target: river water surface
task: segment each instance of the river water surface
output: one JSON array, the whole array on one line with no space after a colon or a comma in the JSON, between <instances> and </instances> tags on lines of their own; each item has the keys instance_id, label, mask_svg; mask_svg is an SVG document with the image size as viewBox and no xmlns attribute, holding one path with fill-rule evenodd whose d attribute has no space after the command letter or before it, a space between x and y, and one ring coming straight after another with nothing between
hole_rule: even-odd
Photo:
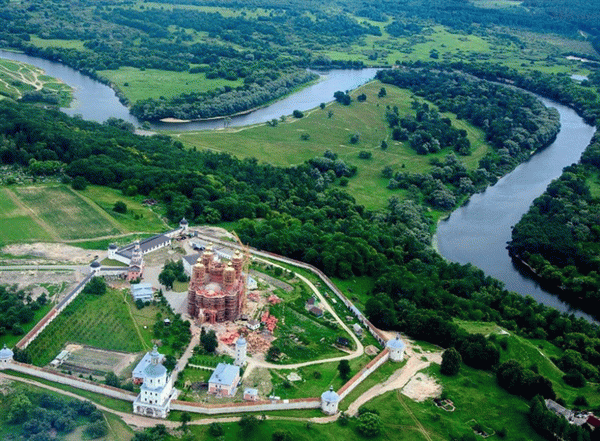
<instances>
[{"instance_id":1,"label":"river water surface","mask_svg":"<svg viewBox=\"0 0 600 441\"><path fill-rule=\"evenodd\" d=\"M511 238L511 226L515 225L528 209L534 199L543 193L550 181L558 177L565 166L577 162L590 141L595 129L586 123L571 109L540 97L546 105L557 108L561 118L561 129L554 143L532 157L483 193L472 196L468 204L453 212L448 219L439 223L435 240L440 253L449 260L465 264L469 262L480 268L487 274L504 282L507 289L526 295L531 295L539 302L590 320L592 316L573 310L556 296L543 290L537 282L521 274L514 265L506 249L506 244ZM60 109L70 115L80 114L84 119L102 122L111 117L120 118L137 126L141 124L120 102L111 88L60 63L9 51L0 50L0 58L25 62L43 68L48 75L58 78L75 89L73 107ZM305 111L332 100L334 92L340 90L352 90L375 77L376 69L358 70L336 70L329 72L320 72L321 80L277 102L248 114L232 117L229 126L242 126L264 122L290 114L296 109ZM151 125L154 129L177 130L203 130L223 128L224 120L204 121L178 124L158 123Z\"/></svg>"},{"instance_id":2,"label":"river water surface","mask_svg":"<svg viewBox=\"0 0 600 441\"><path fill-rule=\"evenodd\" d=\"M540 97L545 106L554 107L560 112L561 129L555 141L545 149L535 154L528 160L482 193L473 195L467 204L453 212L448 219L439 222L436 237L438 251L449 260L465 264L469 262L480 268L487 274L505 283L507 289L526 295L530 295L540 302L565 312L572 312L577 316L593 321L592 317L580 311L574 310L556 296L543 290L536 281L521 274L513 263L506 249L506 243L511 240L511 227L515 225L528 210L534 199L541 195L552 180L560 176L564 167L577 162L590 141L595 131L594 127L587 124L572 109Z\"/></svg>"}]
</instances>

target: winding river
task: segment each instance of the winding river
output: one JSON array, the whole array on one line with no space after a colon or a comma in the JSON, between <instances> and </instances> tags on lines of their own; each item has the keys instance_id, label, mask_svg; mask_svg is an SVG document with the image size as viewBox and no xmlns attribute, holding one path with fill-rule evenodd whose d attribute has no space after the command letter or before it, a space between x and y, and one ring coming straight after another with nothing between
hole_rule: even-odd
<instances>
[{"instance_id":1,"label":"winding river","mask_svg":"<svg viewBox=\"0 0 600 441\"><path fill-rule=\"evenodd\" d=\"M564 167L578 161L596 129L586 123L571 109L546 99L540 98L547 105L558 109L561 119L561 129L554 143L532 157L483 193L473 195L468 203L451 214L449 218L439 223L435 240L440 253L447 259L465 264L469 262L505 283L507 289L533 297L539 302L593 321L592 317L580 311L573 310L556 296L543 290L536 281L522 275L514 265L505 248L511 237L511 229L528 209L534 199L543 193L550 181L560 175ZM120 102L111 88L80 73L60 63L0 49L0 58L25 62L43 68L47 74L58 78L75 89L73 107L60 109L70 115L80 114L84 119L102 122L111 116L125 120L137 126L141 124ZM296 109L304 111L316 107L322 102L331 101L336 90L352 90L375 77L376 68L359 70L338 70L322 73L319 81L279 101L250 113L231 118L230 126L242 126L264 122L290 114ZM186 123L157 123L152 125L152 129L175 130L209 130L223 127L223 119Z\"/></svg>"},{"instance_id":2,"label":"winding river","mask_svg":"<svg viewBox=\"0 0 600 441\"><path fill-rule=\"evenodd\" d=\"M436 241L439 252L449 260L465 264L469 262L483 270L486 274L504 282L507 289L526 295L530 295L538 301L564 312L571 312L590 321L594 321L590 315L573 309L558 297L543 290L536 281L523 275L514 264L506 249L506 243L511 240L511 227L515 225L527 211L534 199L541 195L552 180L560 176L564 167L577 162L593 136L595 128L587 124L571 109L546 99L539 97L546 106L554 107L560 112L561 129L555 141L545 149L537 153L483 192L472 196L467 204L453 212L447 219L439 223L436 236Z\"/></svg>"},{"instance_id":3,"label":"winding river","mask_svg":"<svg viewBox=\"0 0 600 441\"><path fill-rule=\"evenodd\" d=\"M120 118L137 126L141 126L141 121L129 113L129 109L119 101L113 89L61 63L10 51L0 50L0 58L24 62L44 69L47 74L59 79L74 88L74 101L71 107L60 109L71 116L78 114L87 120L103 122L110 117ZM377 69L369 68L360 70L343 69L326 72L317 72L321 77L319 81L270 105L246 114L232 117L229 125L230 127L251 125L277 119L284 115L290 115L295 110L307 111L316 107L321 103L331 101L335 92L341 90L352 90L374 78ZM203 121L184 123L151 123L152 130L206 130L224 128L224 119L213 119Z\"/></svg>"}]
</instances>

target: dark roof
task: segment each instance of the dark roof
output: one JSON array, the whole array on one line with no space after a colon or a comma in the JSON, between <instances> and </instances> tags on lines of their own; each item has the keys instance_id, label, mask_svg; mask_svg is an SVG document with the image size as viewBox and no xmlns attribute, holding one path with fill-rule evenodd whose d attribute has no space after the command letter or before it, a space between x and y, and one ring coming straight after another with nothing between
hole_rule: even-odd
<instances>
[{"instance_id":1,"label":"dark roof","mask_svg":"<svg viewBox=\"0 0 600 441\"><path fill-rule=\"evenodd\" d=\"M346 338L342 337L338 337L337 339L337 343L343 346L348 346L350 345L350 341Z\"/></svg>"},{"instance_id":2,"label":"dark roof","mask_svg":"<svg viewBox=\"0 0 600 441\"><path fill-rule=\"evenodd\" d=\"M97 268L101 266L100 262L99 262L96 260L92 262L90 266L93 268Z\"/></svg>"},{"instance_id":3,"label":"dark roof","mask_svg":"<svg viewBox=\"0 0 600 441\"><path fill-rule=\"evenodd\" d=\"M323 311L320 308L316 307L312 307L308 310L315 315L319 316L323 315Z\"/></svg>"},{"instance_id":4,"label":"dark roof","mask_svg":"<svg viewBox=\"0 0 600 441\"><path fill-rule=\"evenodd\" d=\"M116 249L119 247L116 244L112 243L111 243L108 248L112 250Z\"/></svg>"},{"instance_id":5,"label":"dark roof","mask_svg":"<svg viewBox=\"0 0 600 441\"><path fill-rule=\"evenodd\" d=\"M600 419L591 414L588 416L587 423L589 424L595 428L596 428L600 427Z\"/></svg>"},{"instance_id":6,"label":"dark roof","mask_svg":"<svg viewBox=\"0 0 600 441\"><path fill-rule=\"evenodd\" d=\"M180 222L180 225L187 225L188 223L188 221L184 218L182 218Z\"/></svg>"},{"instance_id":7,"label":"dark roof","mask_svg":"<svg viewBox=\"0 0 600 441\"><path fill-rule=\"evenodd\" d=\"M148 250L152 249L160 245L170 241L169 237L163 234L161 234L146 239L140 242L140 248L143 254L148 252ZM120 249L118 253L128 258L132 258L133 250L135 245L134 243L126 246Z\"/></svg>"},{"instance_id":8,"label":"dark roof","mask_svg":"<svg viewBox=\"0 0 600 441\"><path fill-rule=\"evenodd\" d=\"M315 300L314 297L310 297L307 301L306 303L309 305L313 305L315 304Z\"/></svg>"},{"instance_id":9,"label":"dark roof","mask_svg":"<svg viewBox=\"0 0 600 441\"><path fill-rule=\"evenodd\" d=\"M195 254L188 255L183 257L184 260L189 263L190 266L194 266L201 254L197 253Z\"/></svg>"}]
</instances>

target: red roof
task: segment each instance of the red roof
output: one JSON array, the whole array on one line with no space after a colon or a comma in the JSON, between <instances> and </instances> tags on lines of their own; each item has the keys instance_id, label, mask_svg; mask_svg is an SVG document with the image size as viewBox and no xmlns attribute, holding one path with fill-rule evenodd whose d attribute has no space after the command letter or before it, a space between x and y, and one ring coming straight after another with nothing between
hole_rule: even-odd
<instances>
[{"instance_id":1,"label":"red roof","mask_svg":"<svg viewBox=\"0 0 600 441\"><path fill-rule=\"evenodd\" d=\"M591 414L588 416L587 423L589 424L595 428L596 428L600 427L600 419Z\"/></svg>"}]
</instances>

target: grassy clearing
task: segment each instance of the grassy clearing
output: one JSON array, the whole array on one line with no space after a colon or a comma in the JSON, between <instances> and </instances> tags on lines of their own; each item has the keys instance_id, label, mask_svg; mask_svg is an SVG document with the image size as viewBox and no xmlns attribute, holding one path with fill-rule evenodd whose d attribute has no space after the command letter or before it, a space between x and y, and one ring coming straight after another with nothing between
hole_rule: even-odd
<instances>
[{"instance_id":1,"label":"grassy clearing","mask_svg":"<svg viewBox=\"0 0 600 441\"><path fill-rule=\"evenodd\" d=\"M472 434L470 427L473 420L496 431L504 427L508 428L509 439L542 440L530 427L527 418L528 403L524 400L509 394L496 385L493 373L473 369L463 365L459 374L454 377L445 377L440 374L438 365L433 364L425 371L428 375L435 376L457 408L454 412L447 412L439 408L430 400L420 403L415 402L393 391L372 400L366 405L379 411L385 427L383 437L389 439L396 439L399 430L410 439L423 439L421 435L417 435L418 429L407 408L423 426L433 440L448 440L451 436Z\"/></svg>"},{"instance_id":2,"label":"grassy clearing","mask_svg":"<svg viewBox=\"0 0 600 441\"><path fill-rule=\"evenodd\" d=\"M158 214L152 211L152 209L142 204L143 197L131 197L125 196L118 190L106 187L90 185L83 191L79 192L79 194L89 199L100 207L119 224L119 228L124 231L134 231L157 232L163 231L166 226ZM118 201L123 201L127 206L127 213L123 214L113 211L114 204Z\"/></svg>"},{"instance_id":3,"label":"grassy clearing","mask_svg":"<svg viewBox=\"0 0 600 441\"><path fill-rule=\"evenodd\" d=\"M123 295L121 291L109 289L106 294L97 297L92 295L81 294L27 347L35 365L43 366L49 363L60 351L66 343L75 343L88 345L103 349L131 352L143 351L145 342L140 339L130 315L127 304L123 299Z\"/></svg>"},{"instance_id":4,"label":"grassy clearing","mask_svg":"<svg viewBox=\"0 0 600 441\"><path fill-rule=\"evenodd\" d=\"M283 399L289 399L309 397L318 397L332 386L336 390L340 389L347 381L340 377L338 370L339 362L331 362L290 370L271 370L271 374L273 386L272 394L279 396ZM351 370L349 378L353 376L371 360L371 357L364 355L355 359L349 361ZM292 371L296 373L303 379L297 382L288 382L287 377Z\"/></svg>"},{"instance_id":5,"label":"grassy clearing","mask_svg":"<svg viewBox=\"0 0 600 441\"><path fill-rule=\"evenodd\" d=\"M187 146L228 152L240 157L254 157L261 161L283 166L300 164L314 157L322 155L328 148L348 164L358 166L357 176L351 179L347 189L360 203L371 209L383 207L390 196L399 193L386 189L388 179L381 177L381 170L388 165L396 171L402 169L408 172L424 172L430 169L429 161L433 157L445 157L451 150L445 149L434 155L420 156L405 143L393 141L385 119L386 106L398 106L400 114L414 114L410 106L414 96L408 91L385 84L387 96L379 99L376 94L383 85L379 82L374 81L352 92L353 97L365 92L368 101L361 103L355 101L348 107L334 102L322 110L317 108L300 120L291 118L275 127L260 125L245 129L234 129L205 132L186 132L173 134ZM473 156L461 158L469 168L475 168L478 161L491 148L485 143L483 132L449 114L450 118L457 127L466 129L473 147ZM359 159L358 154L363 150L371 152L373 157L369 160ZM350 135L360 133L360 141L356 144L350 144ZM390 145L385 151L379 147L384 139ZM300 136L307 133L311 138L303 141ZM329 117L330 110L334 114Z\"/></svg>"},{"instance_id":6,"label":"grassy clearing","mask_svg":"<svg viewBox=\"0 0 600 441\"><path fill-rule=\"evenodd\" d=\"M582 395L586 397L592 409L600 405L600 396L597 392L597 385L589 384L583 388L575 388L565 384L562 378L565 374L552 362L551 357L560 357L563 351L548 341L527 339L505 331L494 323L461 321L457 320L456 323L462 328L471 333L481 333L485 335L495 335L498 341L506 340L506 349L501 348L501 363L511 359L517 360L525 367L537 367L538 373L552 381L555 392L566 401L568 405L572 405L577 396Z\"/></svg>"},{"instance_id":7,"label":"grassy clearing","mask_svg":"<svg viewBox=\"0 0 600 441\"><path fill-rule=\"evenodd\" d=\"M90 205L67 186L53 186L14 187L13 190L21 200L25 204L44 222L52 227L62 239L78 239L117 234L122 232L108 216L103 215L103 211L99 207Z\"/></svg>"},{"instance_id":8,"label":"grassy clearing","mask_svg":"<svg viewBox=\"0 0 600 441\"><path fill-rule=\"evenodd\" d=\"M170 98L184 93L199 92L204 92L226 86L234 88L244 84L240 79L233 81L222 79L207 79L204 73L196 73L168 71L155 69L147 69L143 70L132 67L122 67L117 70L106 70L98 71L99 75L107 79L121 90L131 102L149 98L157 99L161 97Z\"/></svg>"},{"instance_id":9,"label":"grassy clearing","mask_svg":"<svg viewBox=\"0 0 600 441\"><path fill-rule=\"evenodd\" d=\"M73 49L81 51L87 50L84 46L84 42L80 40L51 39L44 39L39 37L35 35L31 35L30 39L30 43L36 47L45 48L58 48Z\"/></svg>"}]
</instances>

